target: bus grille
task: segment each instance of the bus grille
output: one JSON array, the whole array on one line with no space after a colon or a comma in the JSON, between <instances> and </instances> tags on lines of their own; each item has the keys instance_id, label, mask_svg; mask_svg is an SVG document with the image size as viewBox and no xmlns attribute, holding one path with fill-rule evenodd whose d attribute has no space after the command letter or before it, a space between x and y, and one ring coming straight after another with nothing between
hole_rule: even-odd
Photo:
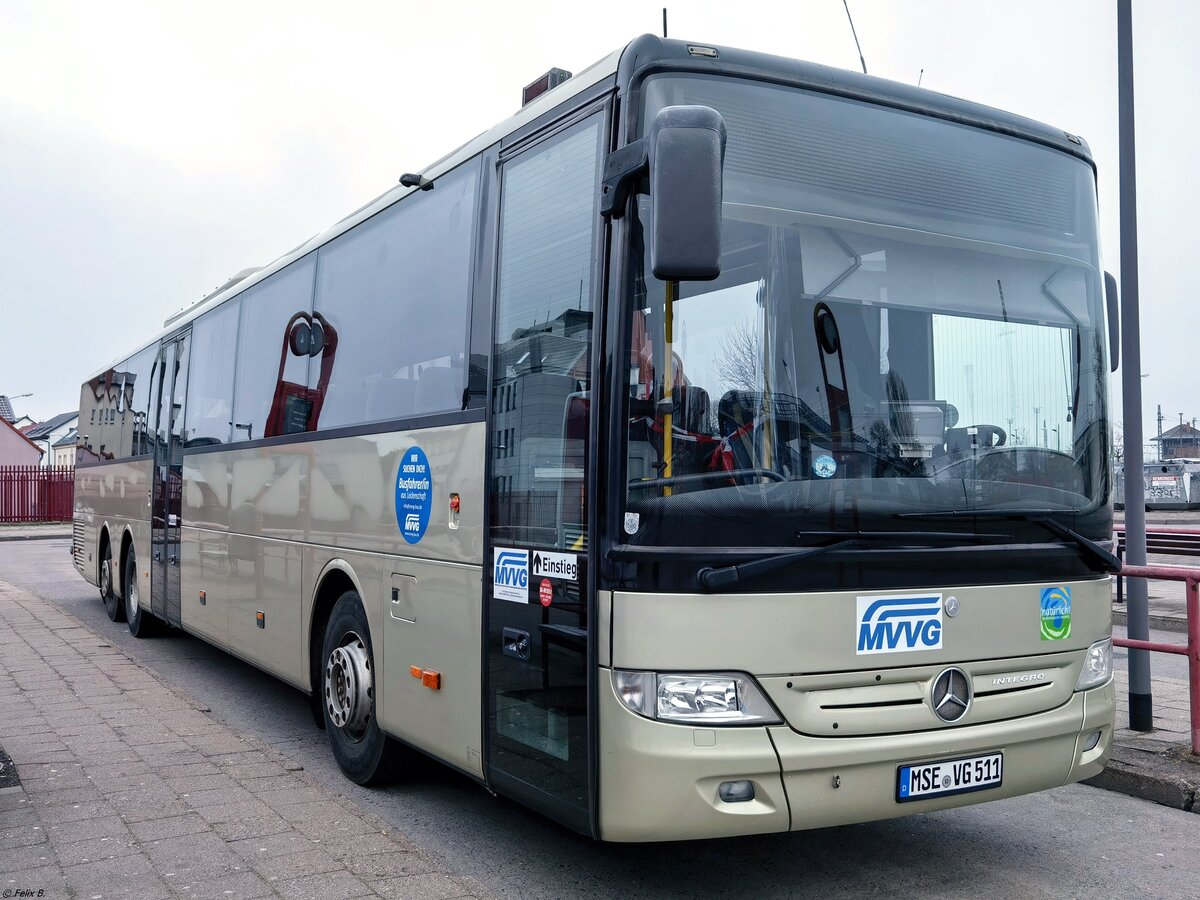
<instances>
[{"instance_id":1,"label":"bus grille","mask_svg":"<svg viewBox=\"0 0 1200 900\"><path fill-rule=\"evenodd\" d=\"M72 532L71 555L76 568L82 571L83 563L84 529L84 524L78 520L73 520Z\"/></svg>"},{"instance_id":2,"label":"bus grille","mask_svg":"<svg viewBox=\"0 0 1200 900\"><path fill-rule=\"evenodd\" d=\"M932 682L948 666L944 664L903 669L871 670L815 675L776 676L759 679L790 726L801 734L829 737L846 737L913 732L948 727L933 711L928 699ZM973 699L967 713L954 726L969 725L1022 717L1055 708L1070 700L1082 665L1081 652L957 664L972 679Z\"/></svg>"}]
</instances>

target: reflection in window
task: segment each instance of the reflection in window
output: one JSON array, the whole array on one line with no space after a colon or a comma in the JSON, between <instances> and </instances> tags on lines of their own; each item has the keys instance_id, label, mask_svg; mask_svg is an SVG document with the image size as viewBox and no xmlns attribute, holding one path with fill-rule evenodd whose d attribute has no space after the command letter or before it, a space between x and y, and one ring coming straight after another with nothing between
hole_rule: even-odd
<instances>
[{"instance_id":1,"label":"reflection in window","mask_svg":"<svg viewBox=\"0 0 1200 900\"><path fill-rule=\"evenodd\" d=\"M268 422L274 409L291 407L293 414L289 421L293 427L276 431L280 433L309 430L311 403L306 387L309 355L292 353L289 338L297 314L310 310L315 265L311 253L241 294L241 322L239 338L231 441L238 442L269 436Z\"/></svg>"},{"instance_id":2,"label":"reflection in window","mask_svg":"<svg viewBox=\"0 0 1200 900\"><path fill-rule=\"evenodd\" d=\"M320 251L316 311L338 332L340 344L324 395L319 427L326 428L462 409L466 374L465 364L478 165L473 163L438 179L433 190L417 192L359 225Z\"/></svg>"},{"instance_id":3,"label":"reflection in window","mask_svg":"<svg viewBox=\"0 0 1200 900\"><path fill-rule=\"evenodd\" d=\"M960 421L1004 424L1010 445L1072 450L1073 428L1075 341L1069 328L950 316L933 315L933 347L937 396L954 397Z\"/></svg>"},{"instance_id":4,"label":"reflection in window","mask_svg":"<svg viewBox=\"0 0 1200 900\"><path fill-rule=\"evenodd\" d=\"M233 418L232 406L238 321L241 299L234 298L199 317L193 324L191 353L197 364L192 368L188 384L187 419L184 442L186 447L192 447L229 442Z\"/></svg>"},{"instance_id":5,"label":"reflection in window","mask_svg":"<svg viewBox=\"0 0 1200 900\"><path fill-rule=\"evenodd\" d=\"M147 427L148 414L151 407L151 377L158 349L156 345L140 352L92 379L82 386L76 460L80 462L120 459L151 452L151 442Z\"/></svg>"},{"instance_id":6,"label":"reflection in window","mask_svg":"<svg viewBox=\"0 0 1200 900\"><path fill-rule=\"evenodd\" d=\"M590 389L591 285L599 125L594 121L530 151L506 169L501 223L494 394L498 406L493 421L496 539L574 549L584 546L585 518L586 427Z\"/></svg>"}]
</instances>

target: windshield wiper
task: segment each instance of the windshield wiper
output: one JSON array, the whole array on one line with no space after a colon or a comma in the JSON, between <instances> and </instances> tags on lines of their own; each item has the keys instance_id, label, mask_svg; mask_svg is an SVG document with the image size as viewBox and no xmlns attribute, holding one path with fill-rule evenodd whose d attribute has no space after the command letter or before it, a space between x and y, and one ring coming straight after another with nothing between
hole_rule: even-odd
<instances>
[{"instance_id":1,"label":"windshield wiper","mask_svg":"<svg viewBox=\"0 0 1200 900\"><path fill-rule=\"evenodd\" d=\"M726 587L742 580L774 570L828 551L838 550L873 541L895 541L902 545L915 540L924 542L965 541L1008 539L1011 535L925 531L900 531L814 532L806 531L797 533L797 538L841 538L833 543L789 552L778 552L756 558L744 563L718 567L705 566L697 571L697 580L701 588L709 590Z\"/></svg>"},{"instance_id":2,"label":"windshield wiper","mask_svg":"<svg viewBox=\"0 0 1200 900\"><path fill-rule=\"evenodd\" d=\"M1046 509L1027 509L1023 510L951 510L923 513L896 513L896 518L926 520L978 518L976 519L1010 519L1029 522L1040 525L1057 536L1067 539L1078 547L1083 557L1099 565L1102 571L1113 573L1120 572L1122 562L1112 553L1090 539L1085 537L1053 518L1062 511Z\"/></svg>"}]
</instances>

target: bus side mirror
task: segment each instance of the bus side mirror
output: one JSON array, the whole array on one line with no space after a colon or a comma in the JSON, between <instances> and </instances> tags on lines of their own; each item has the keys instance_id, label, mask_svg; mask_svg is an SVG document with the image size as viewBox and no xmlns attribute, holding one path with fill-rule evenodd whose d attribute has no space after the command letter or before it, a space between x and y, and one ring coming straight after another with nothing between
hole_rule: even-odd
<instances>
[{"instance_id":1,"label":"bus side mirror","mask_svg":"<svg viewBox=\"0 0 1200 900\"><path fill-rule=\"evenodd\" d=\"M714 109L703 106L670 106L659 111L650 127L648 148L652 215L651 263L654 276L662 281L714 280L720 273L723 162L726 139L726 130L721 115Z\"/></svg>"},{"instance_id":2,"label":"bus side mirror","mask_svg":"<svg viewBox=\"0 0 1200 900\"><path fill-rule=\"evenodd\" d=\"M1104 277L1110 352L1110 371L1115 372L1119 366L1120 354L1120 340L1118 294L1118 289L1116 279L1111 273L1105 272Z\"/></svg>"}]
</instances>

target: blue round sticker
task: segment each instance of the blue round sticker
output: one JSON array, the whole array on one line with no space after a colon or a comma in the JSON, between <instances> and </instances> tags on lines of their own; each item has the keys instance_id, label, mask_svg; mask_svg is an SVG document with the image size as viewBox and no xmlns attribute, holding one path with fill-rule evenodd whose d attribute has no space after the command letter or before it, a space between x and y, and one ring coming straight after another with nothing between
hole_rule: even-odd
<instances>
[{"instance_id":1,"label":"blue round sticker","mask_svg":"<svg viewBox=\"0 0 1200 900\"><path fill-rule=\"evenodd\" d=\"M837 465L836 461L832 456L823 454L819 456L813 461L812 466L814 474L821 478L829 478L833 477L837 469Z\"/></svg>"},{"instance_id":2,"label":"blue round sticker","mask_svg":"<svg viewBox=\"0 0 1200 900\"><path fill-rule=\"evenodd\" d=\"M406 542L413 544L420 542L428 526L432 505L432 480L428 460L421 448L414 446L403 454L397 474L395 490L395 504L397 523Z\"/></svg>"}]
</instances>

